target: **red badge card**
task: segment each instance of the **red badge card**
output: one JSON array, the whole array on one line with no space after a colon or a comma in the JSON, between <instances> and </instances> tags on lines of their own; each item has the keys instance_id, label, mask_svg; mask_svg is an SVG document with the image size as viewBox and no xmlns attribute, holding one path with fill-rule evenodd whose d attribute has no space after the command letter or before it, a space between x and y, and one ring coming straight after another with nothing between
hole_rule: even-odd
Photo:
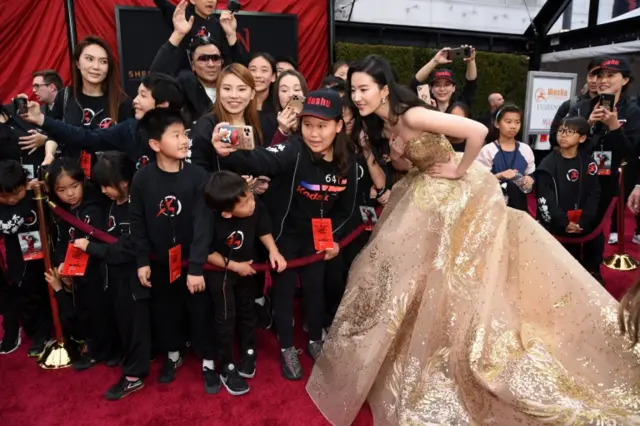
<instances>
[{"instance_id":1,"label":"red badge card","mask_svg":"<svg viewBox=\"0 0 640 426\"><path fill-rule=\"evenodd\" d=\"M179 244L169 249L169 261L170 283L175 282L181 275L182 266L181 251L181 245Z\"/></svg>"},{"instance_id":2,"label":"red badge card","mask_svg":"<svg viewBox=\"0 0 640 426\"><path fill-rule=\"evenodd\" d=\"M320 251L333 248L334 240L333 242L332 224L330 219L312 218L312 227L314 244L315 250Z\"/></svg>"},{"instance_id":3,"label":"red badge card","mask_svg":"<svg viewBox=\"0 0 640 426\"><path fill-rule=\"evenodd\" d=\"M78 248L74 247L72 243L69 243L67 251L62 270L59 272L63 276L84 276L87 266L89 258L89 255L84 252Z\"/></svg>"}]
</instances>

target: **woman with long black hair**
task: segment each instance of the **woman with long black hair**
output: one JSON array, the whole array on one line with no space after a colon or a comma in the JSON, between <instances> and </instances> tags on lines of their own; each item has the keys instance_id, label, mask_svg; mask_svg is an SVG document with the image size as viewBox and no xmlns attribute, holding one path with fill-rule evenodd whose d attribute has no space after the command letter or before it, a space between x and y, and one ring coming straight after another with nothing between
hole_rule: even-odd
<instances>
[{"instance_id":1,"label":"woman with long black hair","mask_svg":"<svg viewBox=\"0 0 640 426\"><path fill-rule=\"evenodd\" d=\"M133 117L133 110L131 100L127 98L120 86L116 60L107 42L98 36L88 36L76 45L74 52L74 67L72 75L72 85L58 92L50 116L65 123L91 130L100 128L105 129L118 122ZM45 146L47 162L51 161L57 152L59 156L69 157L81 162L86 175L90 178L90 165L95 163L95 154L86 150L81 150L74 146L66 145L64 140L58 141L48 141Z\"/></svg>"},{"instance_id":2,"label":"woman with long black hair","mask_svg":"<svg viewBox=\"0 0 640 426\"><path fill-rule=\"evenodd\" d=\"M558 413L567 413L575 424L632 424L637 418L640 371L628 367L640 363L640 353L628 351L629 341L617 333L615 315L619 304L527 213L506 207L497 179L475 159L484 143L487 127L474 121L426 108L414 92L396 83L389 63L374 55L349 65L348 85L351 98L370 130L387 124L403 147L403 155L414 167L395 187L370 242L352 265L346 291L307 387L310 396L332 425L350 425L366 398L371 408L375 424L480 424L496 418L502 424L537 424L557 418ZM464 154L455 154L445 135L467 140ZM626 397L617 396L622 388Z\"/></svg>"},{"instance_id":3,"label":"woman with long black hair","mask_svg":"<svg viewBox=\"0 0 640 426\"><path fill-rule=\"evenodd\" d=\"M252 55L247 67L251 73L255 82L256 102L256 107L260 114L260 118L266 143L270 143L277 129L278 125L274 106L270 98L274 91L274 86L277 76L277 65L273 56L265 52L258 52Z\"/></svg>"}]
</instances>

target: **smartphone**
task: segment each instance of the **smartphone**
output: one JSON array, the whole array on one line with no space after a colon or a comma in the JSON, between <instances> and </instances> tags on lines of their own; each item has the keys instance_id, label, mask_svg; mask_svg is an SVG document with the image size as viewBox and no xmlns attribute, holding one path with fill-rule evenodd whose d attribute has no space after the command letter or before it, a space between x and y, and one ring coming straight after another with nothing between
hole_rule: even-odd
<instances>
[{"instance_id":1,"label":"smartphone","mask_svg":"<svg viewBox=\"0 0 640 426\"><path fill-rule=\"evenodd\" d=\"M607 109L612 112L615 101L615 95L613 94L606 94L604 93L600 95L599 100L599 106L603 108Z\"/></svg>"},{"instance_id":2,"label":"smartphone","mask_svg":"<svg viewBox=\"0 0 640 426\"><path fill-rule=\"evenodd\" d=\"M420 99L424 101L426 104L430 105L431 103L431 97L430 88L429 84L422 84L417 87L417 93Z\"/></svg>"},{"instance_id":3,"label":"smartphone","mask_svg":"<svg viewBox=\"0 0 640 426\"><path fill-rule=\"evenodd\" d=\"M220 127L220 133L222 137L222 142L233 144L238 150L253 150L255 146L253 128L250 126L231 126L229 125Z\"/></svg>"},{"instance_id":4,"label":"smartphone","mask_svg":"<svg viewBox=\"0 0 640 426\"><path fill-rule=\"evenodd\" d=\"M285 107L285 108L289 107L299 115L302 111L305 99L305 97L300 95L294 94L289 101Z\"/></svg>"},{"instance_id":5,"label":"smartphone","mask_svg":"<svg viewBox=\"0 0 640 426\"><path fill-rule=\"evenodd\" d=\"M458 48L454 48L447 51L447 58L452 61L458 59L469 58L471 54L471 48L467 47L462 47Z\"/></svg>"},{"instance_id":6,"label":"smartphone","mask_svg":"<svg viewBox=\"0 0 640 426\"><path fill-rule=\"evenodd\" d=\"M20 115L25 114L28 112L27 99L21 97L17 97L13 99L14 110L16 115Z\"/></svg>"},{"instance_id":7,"label":"smartphone","mask_svg":"<svg viewBox=\"0 0 640 426\"><path fill-rule=\"evenodd\" d=\"M240 1L236 0L229 0L227 3L227 8L230 12L235 13L239 12L241 9L241 5Z\"/></svg>"}]
</instances>

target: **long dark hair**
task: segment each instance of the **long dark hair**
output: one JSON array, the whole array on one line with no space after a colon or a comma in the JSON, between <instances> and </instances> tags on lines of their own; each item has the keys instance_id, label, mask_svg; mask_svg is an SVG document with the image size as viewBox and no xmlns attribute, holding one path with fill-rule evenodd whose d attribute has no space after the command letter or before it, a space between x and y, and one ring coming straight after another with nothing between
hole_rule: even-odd
<instances>
[{"instance_id":1,"label":"long dark hair","mask_svg":"<svg viewBox=\"0 0 640 426\"><path fill-rule=\"evenodd\" d=\"M79 60L85 48L92 45L96 45L104 49L107 55L108 65L108 69L106 77L102 84L102 90L107 95L108 103L107 112L109 117L111 117L114 123L118 121L118 108L126 96L119 83L119 73L116 64L115 58L107 42L98 36L90 35L85 38L76 45L73 57L74 62L72 78L73 84L73 96L78 100L78 94L82 91L83 85L83 80L80 70L76 64Z\"/></svg>"},{"instance_id":2,"label":"long dark hair","mask_svg":"<svg viewBox=\"0 0 640 426\"><path fill-rule=\"evenodd\" d=\"M622 299L620 303L618 314L618 321L621 332L628 335L633 345L637 344L640 339L640 280L638 280ZM626 311L628 315L624 315Z\"/></svg>"},{"instance_id":3,"label":"long dark hair","mask_svg":"<svg viewBox=\"0 0 640 426\"><path fill-rule=\"evenodd\" d=\"M391 124L397 123L399 117L412 107L421 107L433 109L420 99L417 94L405 86L398 84L390 64L383 58L377 55L370 55L362 59L349 64L346 92L348 97L348 103L354 112L357 111L351 98L352 85L351 81L354 73L361 72L370 76L381 90L384 86L388 86L389 94L387 101L389 105L390 115L389 120ZM378 152L387 139L383 137L384 121L374 113L364 118L359 113L354 115L354 125L352 135L355 135L357 144L357 138L361 131L364 130L374 151Z\"/></svg>"},{"instance_id":4,"label":"long dark hair","mask_svg":"<svg viewBox=\"0 0 640 426\"><path fill-rule=\"evenodd\" d=\"M274 89L272 94L273 104L275 111L278 112L282 111L283 107L280 105L279 96L279 90L281 81L284 77L289 76L293 76L298 78L303 94L306 97L309 91L306 81L303 75L296 70L287 70L280 73L276 80L274 84Z\"/></svg>"},{"instance_id":5,"label":"long dark hair","mask_svg":"<svg viewBox=\"0 0 640 426\"><path fill-rule=\"evenodd\" d=\"M249 68L252 61L257 58L262 58L266 60L269 64L273 74L277 76L277 64L275 58L270 54L266 52L255 52L251 57L247 65L247 69ZM273 107L272 103L268 102L268 96L274 92L275 81L271 83L270 82L268 90L269 94L263 103L261 111L272 111Z\"/></svg>"}]
</instances>

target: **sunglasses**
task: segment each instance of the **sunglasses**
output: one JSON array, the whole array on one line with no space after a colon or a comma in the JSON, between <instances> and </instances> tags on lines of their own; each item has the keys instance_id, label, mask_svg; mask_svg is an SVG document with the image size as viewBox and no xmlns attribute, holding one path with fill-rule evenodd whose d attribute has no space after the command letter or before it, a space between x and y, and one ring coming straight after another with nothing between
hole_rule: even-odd
<instances>
[{"instance_id":1,"label":"sunglasses","mask_svg":"<svg viewBox=\"0 0 640 426\"><path fill-rule=\"evenodd\" d=\"M199 56L196 60L199 62L206 63L210 61L217 62L221 61L221 55L217 54L212 54L210 55L203 55Z\"/></svg>"}]
</instances>

